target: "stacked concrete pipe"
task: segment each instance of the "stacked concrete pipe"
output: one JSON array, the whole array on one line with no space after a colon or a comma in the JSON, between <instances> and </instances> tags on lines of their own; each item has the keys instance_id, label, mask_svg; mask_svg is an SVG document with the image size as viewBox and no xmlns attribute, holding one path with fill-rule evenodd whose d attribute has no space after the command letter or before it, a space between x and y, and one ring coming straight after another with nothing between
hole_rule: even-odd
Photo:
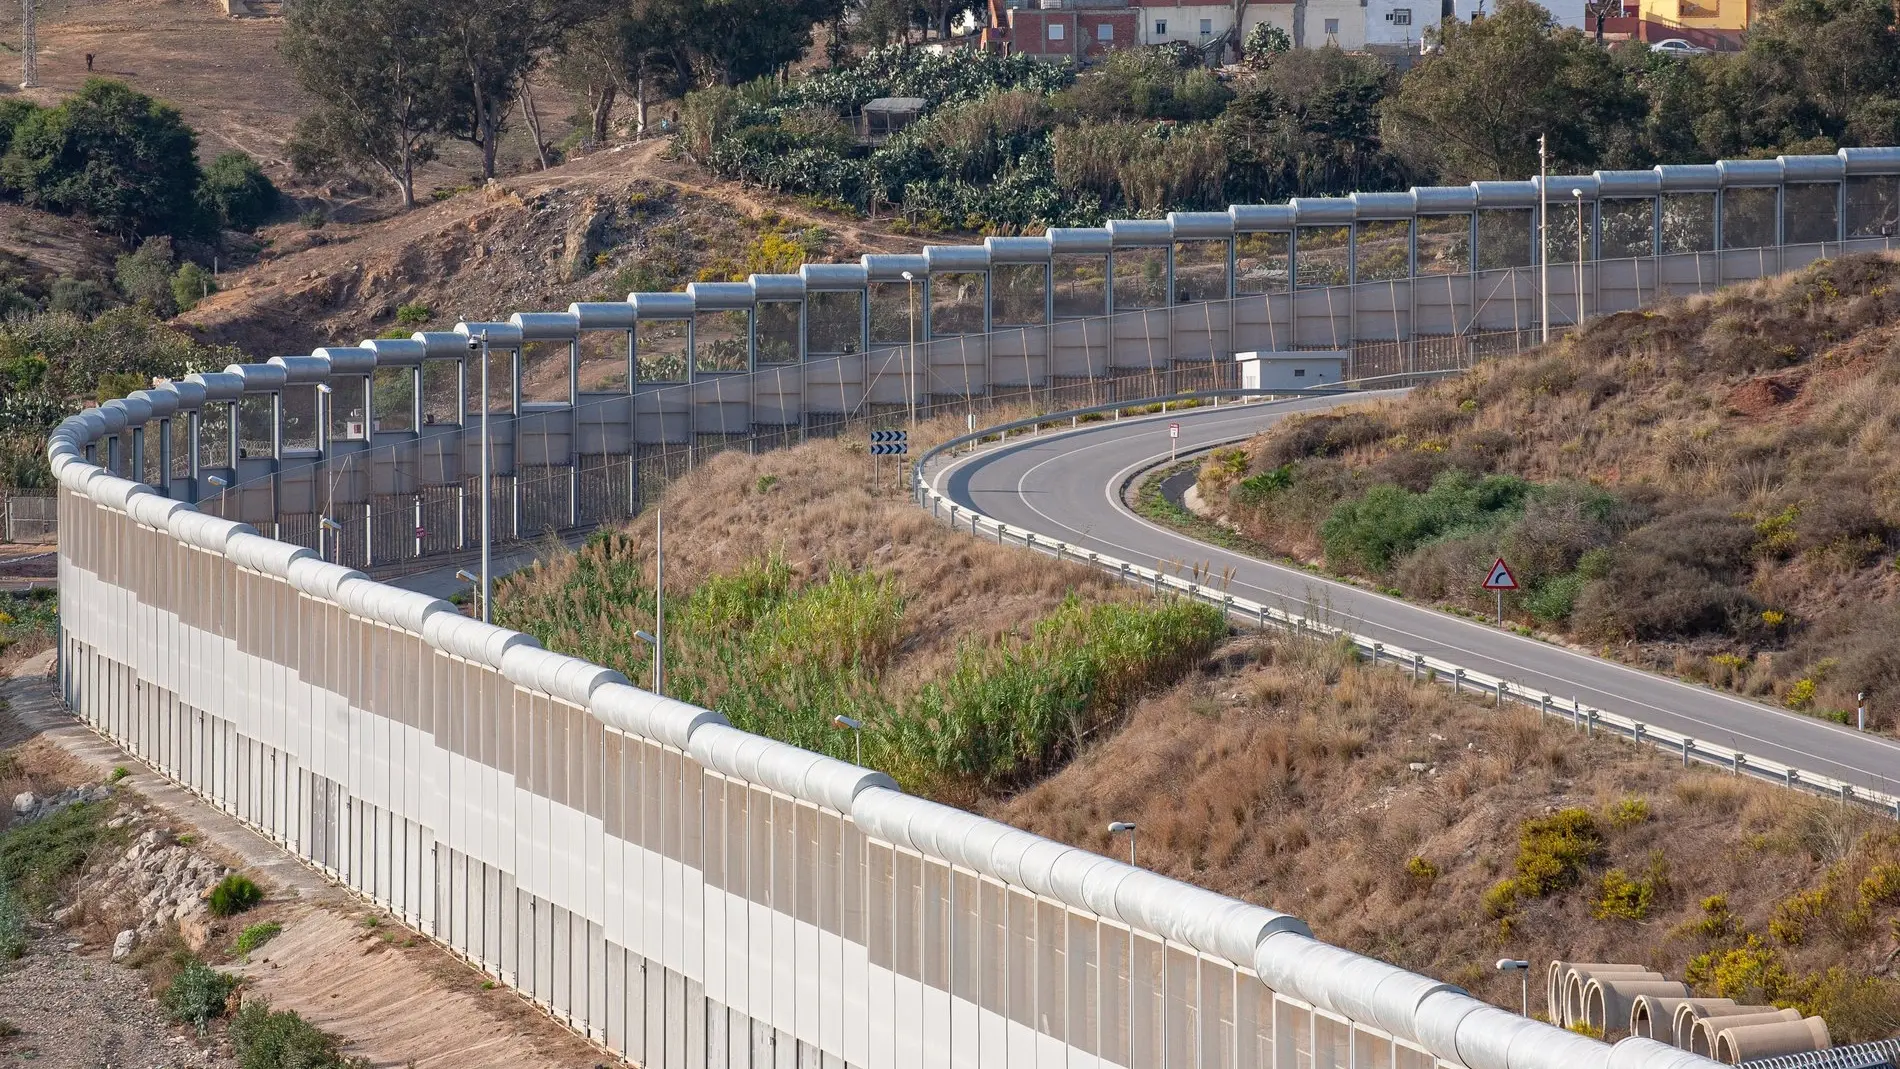
<instances>
[{"instance_id":1,"label":"stacked concrete pipe","mask_svg":"<svg viewBox=\"0 0 1900 1069\"><path fill-rule=\"evenodd\" d=\"M1571 965L1566 972L1563 989L1562 1018L1554 1022L1565 1028L1585 1021L1584 1006L1584 989L1590 981L1597 978L1657 981L1667 981L1668 977L1639 965L1610 963Z\"/></svg>"},{"instance_id":2,"label":"stacked concrete pipe","mask_svg":"<svg viewBox=\"0 0 1900 1069\"><path fill-rule=\"evenodd\" d=\"M1721 998L1665 997L1639 995L1630 1006L1630 1035L1655 1039L1677 1045L1676 1016L1686 1005L1706 1012L1735 1009L1737 1005L1734 1000Z\"/></svg>"},{"instance_id":3,"label":"stacked concrete pipe","mask_svg":"<svg viewBox=\"0 0 1900 1069\"><path fill-rule=\"evenodd\" d=\"M1625 1032L1631 1017L1633 1004L1640 995L1669 998L1688 998L1691 991L1684 983L1662 979L1637 979L1626 976L1610 975L1593 977L1584 985L1582 998L1583 1022L1607 1039Z\"/></svg>"},{"instance_id":4,"label":"stacked concrete pipe","mask_svg":"<svg viewBox=\"0 0 1900 1069\"><path fill-rule=\"evenodd\" d=\"M1713 1059L1718 1036L1730 1029L1766 1024L1799 1022L1802 1018L1798 1011L1791 1009L1778 1009L1762 1012L1702 1018L1695 1023L1690 1035L1689 1051Z\"/></svg>"},{"instance_id":5,"label":"stacked concrete pipe","mask_svg":"<svg viewBox=\"0 0 1900 1069\"><path fill-rule=\"evenodd\" d=\"M1758 1014L1775 1012L1778 1008L1768 1005L1742 1005L1726 999L1690 999L1678 1006L1672 1015L1674 1042L1680 1049L1689 1050L1693 1048L1693 1037L1697 1024L1704 1019Z\"/></svg>"},{"instance_id":6,"label":"stacked concrete pipe","mask_svg":"<svg viewBox=\"0 0 1900 1069\"><path fill-rule=\"evenodd\" d=\"M1767 1057L1828 1049L1831 1045L1831 1037L1824 1019L1817 1016L1803 1019L1747 1025L1733 1024L1719 1031L1714 1046L1714 1058L1732 1065ZM1736 1022L1742 1018L1729 1018Z\"/></svg>"}]
</instances>

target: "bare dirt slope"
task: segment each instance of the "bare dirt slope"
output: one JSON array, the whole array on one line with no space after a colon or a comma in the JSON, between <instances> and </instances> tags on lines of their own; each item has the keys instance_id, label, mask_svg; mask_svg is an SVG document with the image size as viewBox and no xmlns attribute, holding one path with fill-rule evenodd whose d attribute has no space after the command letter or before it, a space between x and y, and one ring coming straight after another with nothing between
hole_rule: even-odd
<instances>
[{"instance_id":1,"label":"bare dirt slope","mask_svg":"<svg viewBox=\"0 0 1900 1069\"><path fill-rule=\"evenodd\" d=\"M868 251L910 251L923 242L897 237L828 213L811 211L723 182L709 181L689 164L666 159L666 142L621 145L542 172L524 174L377 220L310 230L298 224L276 225L263 234L269 243L257 264L223 277L224 290L188 314L184 323L206 339L238 344L258 358L352 342L394 328L397 309L423 304L436 314L428 326L444 330L458 319L503 318L519 310L561 310L575 300L623 299L632 284L672 288L691 281L743 278L749 270L793 270L796 262L759 260L758 242L767 233L810 242L811 259L846 259Z\"/></svg>"}]
</instances>

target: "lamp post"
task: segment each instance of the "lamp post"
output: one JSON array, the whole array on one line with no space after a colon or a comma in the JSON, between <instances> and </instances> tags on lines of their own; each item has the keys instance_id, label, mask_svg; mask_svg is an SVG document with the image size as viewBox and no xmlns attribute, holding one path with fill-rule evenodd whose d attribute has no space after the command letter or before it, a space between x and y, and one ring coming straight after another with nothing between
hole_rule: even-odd
<instances>
[{"instance_id":1,"label":"lamp post","mask_svg":"<svg viewBox=\"0 0 1900 1069\"><path fill-rule=\"evenodd\" d=\"M1550 340L1549 291L1549 244L1547 190L1548 167L1547 158L1547 135L1539 134L1539 159L1540 175L1539 184L1538 221L1540 245L1541 341L1547 344Z\"/></svg>"},{"instance_id":2,"label":"lamp post","mask_svg":"<svg viewBox=\"0 0 1900 1069\"><path fill-rule=\"evenodd\" d=\"M480 462L481 540L480 573L482 622L491 624L492 566L491 531L492 513L492 487L490 445L490 395L489 372L490 358L488 333L485 329L467 343L470 350L479 352L481 361Z\"/></svg>"},{"instance_id":3,"label":"lamp post","mask_svg":"<svg viewBox=\"0 0 1900 1069\"><path fill-rule=\"evenodd\" d=\"M653 651L653 692L657 695L663 695L662 689L662 668L661 643L658 637L644 630L636 630L635 637L648 644Z\"/></svg>"},{"instance_id":4,"label":"lamp post","mask_svg":"<svg viewBox=\"0 0 1900 1069\"><path fill-rule=\"evenodd\" d=\"M1136 835L1137 825L1133 822L1118 821L1110 824L1107 830L1112 835L1123 833L1129 834L1129 862L1131 866L1136 866Z\"/></svg>"},{"instance_id":5,"label":"lamp post","mask_svg":"<svg viewBox=\"0 0 1900 1069\"><path fill-rule=\"evenodd\" d=\"M910 428L914 431L916 427L916 383L915 360L916 330L916 310L915 277L911 271L902 271L902 278L907 282L907 302L909 310L909 343L907 348L906 367L907 401Z\"/></svg>"},{"instance_id":6,"label":"lamp post","mask_svg":"<svg viewBox=\"0 0 1900 1069\"><path fill-rule=\"evenodd\" d=\"M1520 974L1521 986L1522 1016L1530 1017L1528 1006L1528 980L1530 964L1527 960L1511 959L1500 959L1495 964L1495 969L1500 972L1516 971Z\"/></svg>"},{"instance_id":7,"label":"lamp post","mask_svg":"<svg viewBox=\"0 0 1900 1069\"><path fill-rule=\"evenodd\" d=\"M341 527L328 517L334 514L334 488L335 476L330 470L331 459L330 436L331 409L333 393L332 387L326 381L315 384L316 394L316 433L326 490L325 515L320 524L318 554L325 560L332 560L332 555L326 551L326 544L333 540L325 538L325 532L335 532L339 537L334 540L340 556L340 539Z\"/></svg>"},{"instance_id":8,"label":"lamp post","mask_svg":"<svg viewBox=\"0 0 1900 1069\"><path fill-rule=\"evenodd\" d=\"M458 569L455 574L455 578L467 583L473 588L480 588L483 578L465 569ZM482 612L482 619L487 620L487 609L485 604L480 607Z\"/></svg>"},{"instance_id":9,"label":"lamp post","mask_svg":"<svg viewBox=\"0 0 1900 1069\"><path fill-rule=\"evenodd\" d=\"M1131 981L1127 1005L1128 1065L1133 1066L1136 1060L1135 1055L1136 1038L1135 1033L1135 1005L1136 999L1135 986ZM1109 824L1107 830L1111 836L1127 832L1129 838L1129 862L1132 868L1136 866L1136 826L1135 822L1117 821ZM1134 931L1131 925L1128 936L1128 965L1129 975L1132 981L1135 964L1135 952Z\"/></svg>"},{"instance_id":10,"label":"lamp post","mask_svg":"<svg viewBox=\"0 0 1900 1069\"><path fill-rule=\"evenodd\" d=\"M839 713L833 717L831 723L836 729L851 730L854 734L854 747L855 763L862 766L861 738L863 725L861 721Z\"/></svg>"},{"instance_id":11,"label":"lamp post","mask_svg":"<svg viewBox=\"0 0 1900 1069\"><path fill-rule=\"evenodd\" d=\"M1577 232L1578 243L1577 252L1577 289L1576 293L1578 309L1577 325L1580 330L1585 320L1584 261L1586 253L1586 243L1582 193L1581 188L1572 188L1571 193L1576 206Z\"/></svg>"}]
</instances>

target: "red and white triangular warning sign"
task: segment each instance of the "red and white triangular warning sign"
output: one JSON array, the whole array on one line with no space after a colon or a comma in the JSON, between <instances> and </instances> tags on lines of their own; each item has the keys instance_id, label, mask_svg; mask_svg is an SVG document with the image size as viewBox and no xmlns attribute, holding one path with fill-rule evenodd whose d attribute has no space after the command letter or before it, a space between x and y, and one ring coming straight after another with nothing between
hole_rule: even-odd
<instances>
[{"instance_id":1,"label":"red and white triangular warning sign","mask_svg":"<svg viewBox=\"0 0 1900 1069\"><path fill-rule=\"evenodd\" d=\"M1517 590L1518 585L1511 571L1506 563L1502 558L1498 558L1494 563L1487 578L1483 584L1483 588L1491 590Z\"/></svg>"}]
</instances>

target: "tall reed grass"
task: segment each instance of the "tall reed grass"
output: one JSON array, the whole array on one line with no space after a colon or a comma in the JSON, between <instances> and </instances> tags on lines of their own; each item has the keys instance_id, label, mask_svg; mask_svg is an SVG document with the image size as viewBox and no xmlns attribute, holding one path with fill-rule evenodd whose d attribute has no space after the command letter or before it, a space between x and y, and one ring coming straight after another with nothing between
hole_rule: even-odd
<instances>
[{"instance_id":1,"label":"tall reed grass","mask_svg":"<svg viewBox=\"0 0 1900 1069\"><path fill-rule=\"evenodd\" d=\"M831 756L852 759L855 740L831 725L839 713L863 721L863 761L896 777L907 789L929 794L988 792L1014 787L1061 764L1145 690L1178 679L1226 633L1225 622L1213 608L1188 604L1090 603L1073 594L1022 637L962 638L946 671L922 678L892 670L909 638L904 596L894 575L837 566L802 583L781 555L773 554L707 578L687 592L668 591L665 634L668 695L721 711L735 726ZM546 646L614 668L641 684L650 679L651 653L634 632L654 629L654 593L643 561L616 554L616 542L604 538L584 547L558 584L529 575L504 583L496 621L538 637Z\"/></svg>"}]
</instances>

